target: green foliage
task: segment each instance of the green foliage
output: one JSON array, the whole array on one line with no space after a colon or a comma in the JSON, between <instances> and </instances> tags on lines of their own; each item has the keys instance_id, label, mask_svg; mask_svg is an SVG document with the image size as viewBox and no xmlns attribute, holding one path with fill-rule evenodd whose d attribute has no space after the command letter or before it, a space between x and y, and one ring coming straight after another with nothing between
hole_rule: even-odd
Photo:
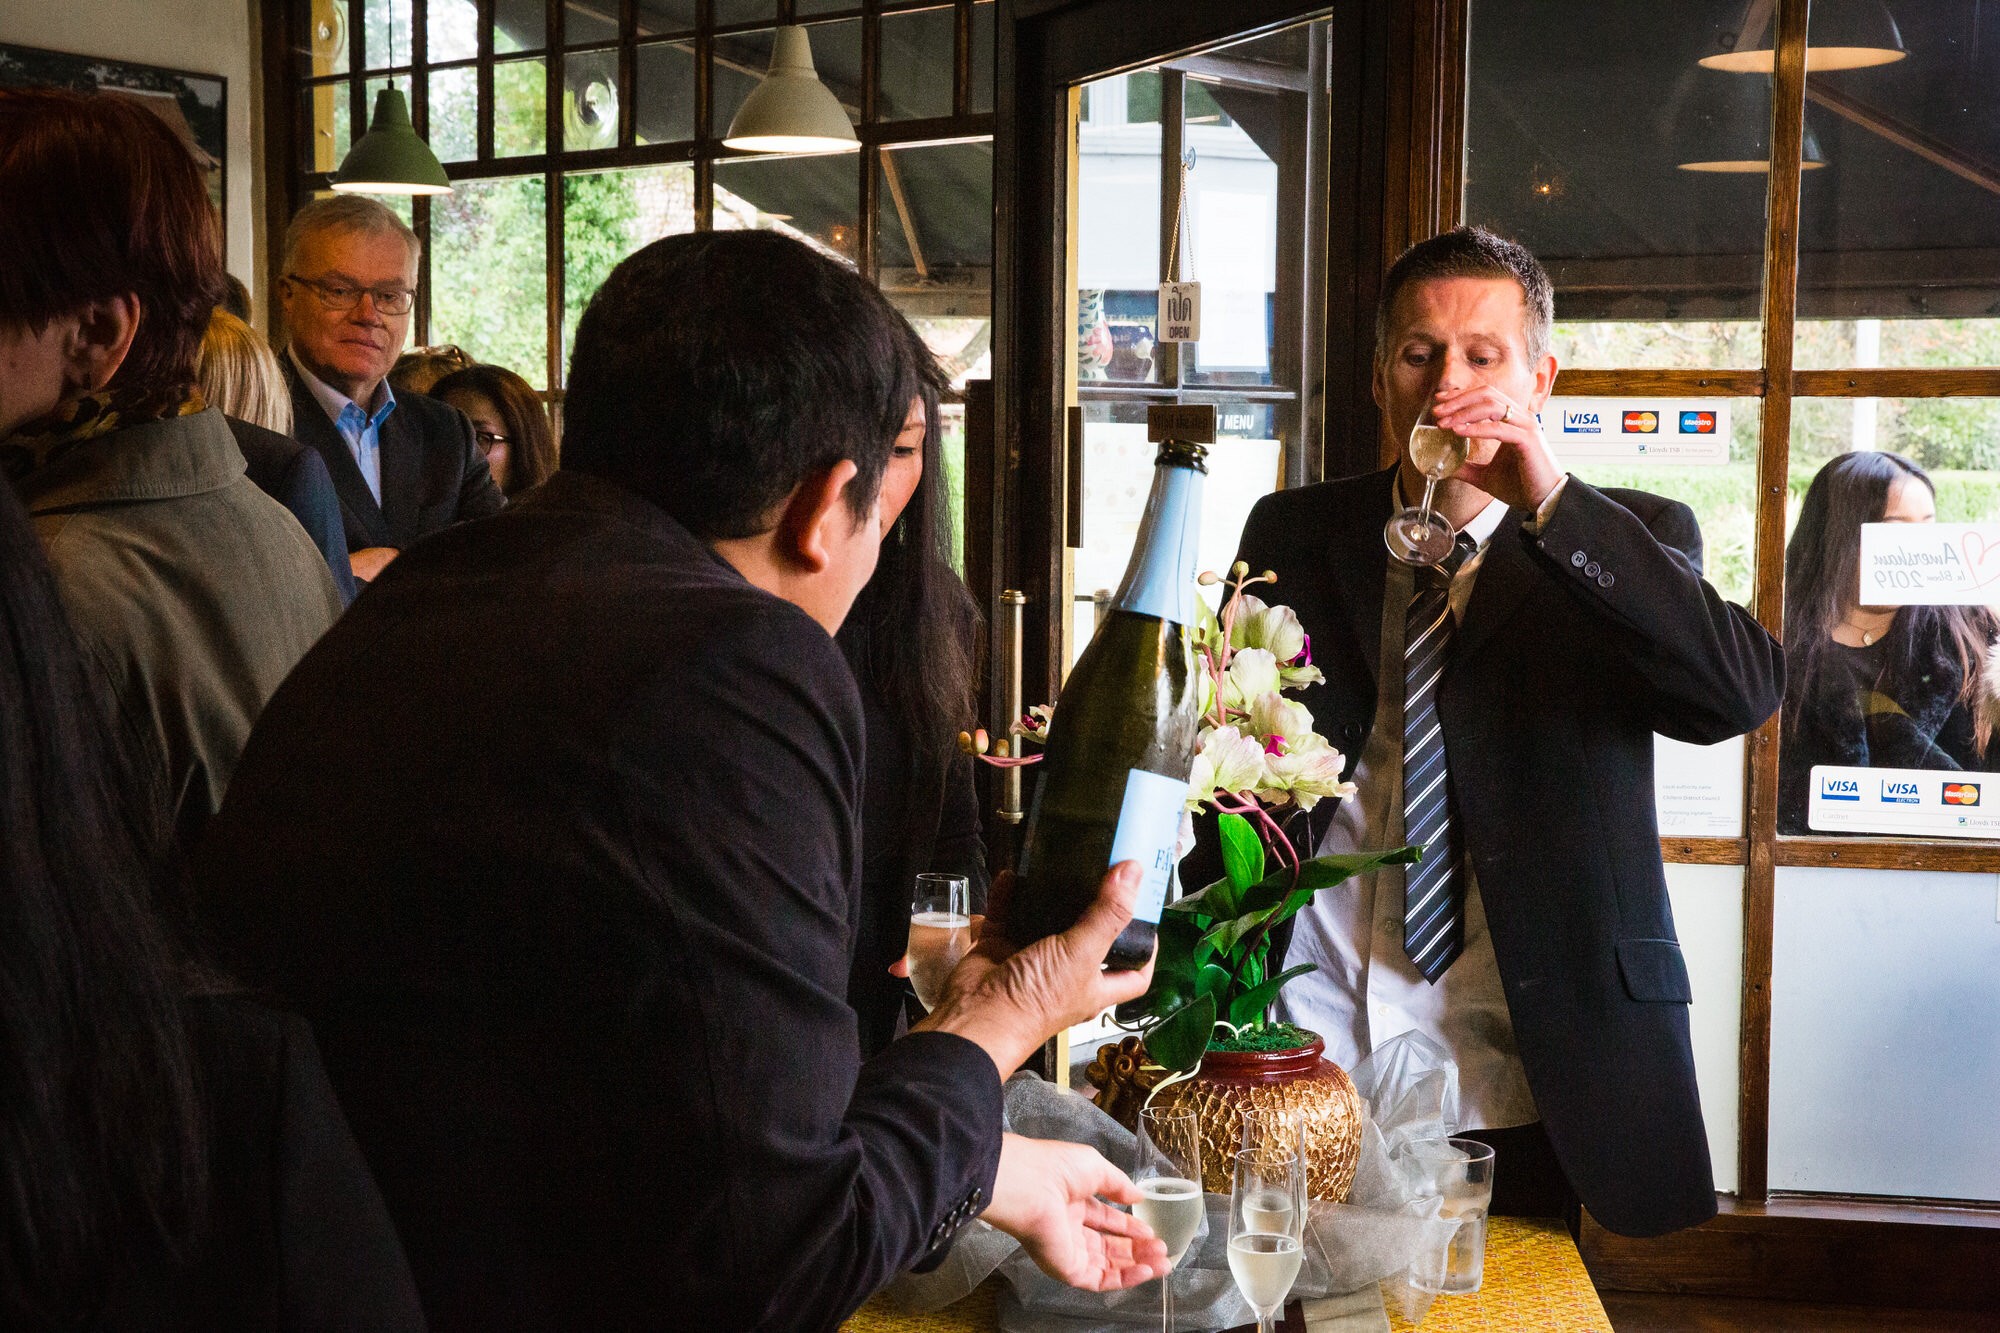
<instances>
[{"instance_id":1,"label":"green foliage","mask_svg":"<svg viewBox=\"0 0 2000 1333\"><path fill-rule=\"evenodd\" d=\"M547 381L545 245L546 220L543 177L539 176L458 182L452 195L439 196L432 202L432 340L456 343L478 361L503 365L541 388Z\"/></svg>"},{"instance_id":2,"label":"green foliage","mask_svg":"<svg viewBox=\"0 0 2000 1333\"><path fill-rule=\"evenodd\" d=\"M1146 1050L1151 1059L1174 1074L1193 1067L1205 1051L1216 1020L1215 1002L1211 996L1203 994L1178 1009L1148 1031L1146 1038Z\"/></svg>"},{"instance_id":3,"label":"green foliage","mask_svg":"<svg viewBox=\"0 0 2000 1333\"><path fill-rule=\"evenodd\" d=\"M1265 853L1261 840L1248 820L1241 815L1223 815L1220 822L1223 857L1226 872L1231 883L1241 885L1255 884L1264 877Z\"/></svg>"}]
</instances>

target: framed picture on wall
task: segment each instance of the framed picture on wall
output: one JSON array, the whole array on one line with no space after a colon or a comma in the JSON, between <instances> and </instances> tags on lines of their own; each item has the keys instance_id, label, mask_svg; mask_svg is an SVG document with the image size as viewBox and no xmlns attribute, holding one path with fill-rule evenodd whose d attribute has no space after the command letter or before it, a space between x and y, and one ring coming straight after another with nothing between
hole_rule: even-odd
<instances>
[{"instance_id":1,"label":"framed picture on wall","mask_svg":"<svg viewBox=\"0 0 2000 1333\"><path fill-rule=\"evenodd\" d=\"M86 92L104 92L128 98L159 116L185 145L202 171L225 233L227 224L226 137L227 115L227 80L220 76L0 43L0 87L51 86Z\"/></svg>"}]
</instances>

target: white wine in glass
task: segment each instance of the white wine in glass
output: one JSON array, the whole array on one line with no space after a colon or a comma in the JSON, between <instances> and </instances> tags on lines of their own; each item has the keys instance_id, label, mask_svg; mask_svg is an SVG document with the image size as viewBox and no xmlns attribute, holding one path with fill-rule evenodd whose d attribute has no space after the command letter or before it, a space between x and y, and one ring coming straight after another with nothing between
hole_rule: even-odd
<instances>
[{"instance_id":1,"label":"white wine in glass","mask_svg":"<svg viewBox=\"0 0 2000 1333\"><path fill-rule=\"evenodd\" d=\"M1431 509L1437 483L1456 474L1469 455L1470 439L1449 430L1420 420L1413 428L1408 442L1409 456L1427 480L1420 506L1402 509L1385 524L1384 539L1391 554L1405 563L1421 566L1436 565L1449 553L1455 536L1452 526Z\"/></svg>"},{"instance_id":2,"label":"white wine in glass","mask_svg":"<svg viewBox=\"0 0 2000 1333\"><path fill-rule=\"evenodd\" d=\"M1236 1153L1230 1214L1229 1264L1237 1286L1258 1320L1259 1333L1273 1333L1276 1318L1297 1277L1303 1258L1302 1236L1305 1211L1303 1163L1297 1154L1269 1143Z\"/></svg>"},{"instance_id":3,"label":"white wine in glass","mask_svg":"<svg viewBox=\"0 0 2000 1333\"><path fill-rule=\"evenodd\" d=\"M969 882L964 876L921 874L916 879L906 956L912 988L927 1012L934 1008L941 997L949 975L971 948L971 918L969 910Z\"/></svg>"},{"instance_id":4,"label":"white wine in glass","mask_svg":"<svg viewBox=\"0 0 2000 1333\"><path fill-rule=\"evenodd\" d=\"M1200 1228L1205 1210L1200 1157L1200 1123L1190 1107L1148 1108L1141 1111L1133 1179L1141 1194L1132 1211L1165 1245L1171 1265L1178 1266ZM1162 1277L1162 1333L1173 1333L1173 1273Z\"/></svg>"}]
</instances>

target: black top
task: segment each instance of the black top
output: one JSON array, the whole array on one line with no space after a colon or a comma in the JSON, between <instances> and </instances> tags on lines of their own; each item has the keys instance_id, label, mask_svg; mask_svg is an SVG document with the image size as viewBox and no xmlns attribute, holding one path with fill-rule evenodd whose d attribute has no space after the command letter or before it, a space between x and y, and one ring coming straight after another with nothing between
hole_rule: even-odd
<instances>
[{"instance_id":1,"label":"black top","mask_svg":"<svg viewBox=\"0 0 2000 1333\"><path fill-rule=\"evenodd\" d=\"M867 740L863 787L861 908L847 997L857 1016L864 1059L894 1041L911 992L908 982L886 971L906 950L915 875L926 872L964 875L969 881L971 911L983 912L988 880L971 758L955 751L926 757L915 756L898 715L867 668L867 650L858 627L849 622L836 639L854 673L863 708Z\"/></svg>"},{"instance_id":2,"label":"black top","mask_svg":"<svg viewBox=\"0 0 2000 1333\"><path fill-rule=\"evenodd\" d=\"M196 871L202 914L242 974L281 993L314 1022L331 1076L396 1221L435 1329L831 1328L897 1273L935 1256L990 1194L1000 1146L1001 1082L984 1052L954 1035L918 1033L863 1064L846 992L856 911L862 718L852 679L830 637L799 608L755 588L665 514L617 485L563 471L500 515L434 535L397 560L297 668L260 717Z\"/></svg>"},{"instance_id":3,"label":"black top","mask_svg":"<svg viewBox=\"0 0 2000 1333\"><path fill-rule=\"evenodd\" d=\"M264 492L284 505L298 520L326 561L345 605L351 603L357 591L344 530L340 501L325 463L314 450L285 435L233 418L225 418L245 459L248 477Z\"/></svg>"},{"instance_id":4,"label":"black top","mask_svg":"<svg viewBox=\"0 0 2000 1333\"><path fill-rule=\"evenodd\" d=\"M325 1078L311 1033L303 1022L238 999L212 998L188 1001L184 1009L207 1115L211 1197L207 1235L188 1262L177 1264L155 1254L118 1280L95 1327L107 1333L260 1333L397 1333L425 1328L410 1273L381 1199Z\"/></svg>"}]
</instances>

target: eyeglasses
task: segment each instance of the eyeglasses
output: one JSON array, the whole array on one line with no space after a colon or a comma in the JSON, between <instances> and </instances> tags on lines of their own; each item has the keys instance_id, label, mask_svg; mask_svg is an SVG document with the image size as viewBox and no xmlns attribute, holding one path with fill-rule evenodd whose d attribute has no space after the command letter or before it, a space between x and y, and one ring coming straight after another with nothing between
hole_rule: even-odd
<instances>
[{"instance_id":1,"label":"eyeglasses","mask_svg":"<svg viewBox=\"0 0 2000 1333\"><path fill-rule=\"evenodd\" d=\"M370 298L376 311L382 315L398 316L410 313L415 293L409 289L397 287L362 288L345 282L315 280L295 274L286 274L286 278L311 289L324 307L333 312L344 312L354 309L364 295Z\"/></svg>"},{"instance_id":2,"label":"eyeglasses","mask_svg":"<svg viewBox=\"0 0 2000 1333\"><path fill-rule=\"evenodd\" d=\"M495 447L512 443L511 437L483 430L475 430L475 436L476 442L483 456L489 454Z\"/></svg>"}]
</instances>

